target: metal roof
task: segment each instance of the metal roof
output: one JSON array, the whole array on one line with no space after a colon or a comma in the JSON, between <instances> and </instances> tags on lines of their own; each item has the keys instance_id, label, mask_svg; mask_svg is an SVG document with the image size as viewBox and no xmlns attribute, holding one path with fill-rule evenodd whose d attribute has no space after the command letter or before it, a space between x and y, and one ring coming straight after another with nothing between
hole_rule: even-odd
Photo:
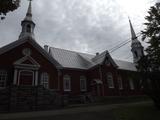
<instances>
[{"instance_id":1,"label":"metal roof","mask_svg":"<svg viewBox=\"0 0 160 120\"><path fill-rule=\"evenodd\" d=\"M83 53L72 51L62 49L58 48L50 47L49 52L52 57L61 65L63 65L61 66L67 68L84 69L88 69L96 65L102 63L105 58L106 52L108 51L105 51L98 55L95 55ZM135 64L130 62L118 60L113 60L113 62L119 67L117 68L123 70L136 71L136 69Z\"/></svg>"},{"instance_id":2,"label":"metal roof","mask_svg":"<svg viewBox=\"0 0 160 120\"><path fill-rule=\"evenodd\" d=\"M114 59L114 60L118 67L118 69L132 71L137 71L135 64L131 62L119 60Z\"/></svg>"},{"instance_id":3,"label":"metal roof","mask_svg":"<svg viewBox=\"0 0 160 120\"><path fill-rule=\"evenodd\" d=\"M88 54L80 53L72 51L62 49L50 47L50 50L49 51L50 55L64 67L67 68L71 68L84 69L88 69L92 64L93 63L89 60L93 57L95 56L93 56Z\"/></svg>"}]
</instances>

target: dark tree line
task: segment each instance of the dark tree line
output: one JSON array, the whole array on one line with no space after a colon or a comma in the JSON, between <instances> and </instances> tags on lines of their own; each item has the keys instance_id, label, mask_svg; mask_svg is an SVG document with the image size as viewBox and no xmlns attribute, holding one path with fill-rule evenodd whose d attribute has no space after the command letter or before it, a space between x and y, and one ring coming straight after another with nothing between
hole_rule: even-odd
<instances>
[{"instance_id":1,"label":"dark tree line","mask_svg":"<svg viewBox=\"0 0 160 120\"><path fill-rule=\"evenodd\" d=\"M155 103L156 107L160 109L160 2L157 3L149 9L148 14L145 18L147 22L143 24L145 25L145 29L141 32L142 34L142 40L147 42L148 44L148 46L145 51L146 51L146 55L144 55L138 63L138 68L141 73L143 80L144 89L147 95L149 95Z\"/></svg>"},{"instance_id":2,"label":"dark tree line","mask_svg":"<svg viewBox=\"0 0 160 120\"><path fill-rule=\"evenodd\" d=\"M0 0L0 16L1 20L3 20L8 12L16 10L19 6L20 4L20 0Z\"/></svg>"}]
</instances>

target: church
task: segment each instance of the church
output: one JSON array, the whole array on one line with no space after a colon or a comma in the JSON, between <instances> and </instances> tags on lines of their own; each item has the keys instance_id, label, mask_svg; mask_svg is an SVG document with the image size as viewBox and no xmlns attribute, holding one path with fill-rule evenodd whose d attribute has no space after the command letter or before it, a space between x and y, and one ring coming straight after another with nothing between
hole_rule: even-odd
<instances>
[{"instance_id":1,"label":"church","mask_svg":"<svg viewBox=\"0 0 160 120\"><path fill-rule=\"evenodd\" d=\"M132 38L131 47L131 51L133 55L133 62L130 62L113 59L109 52L107 50L101 53L96 53L96 55L89 54L72 51L67 50L46 45L45 44L43 49L39 44L34 36L34 29L36 25L32 19L31 1L30 1L27 13L24 19L21 23L22 29L20 34L19 39L7 45L0 48L0 91L8 88L11 86L20 87L24 87L28 86L30 87L42 86L49 91L54 91L61 95L73 96L84 95L89 94L93 96L124 96L139 95L143 94L142 89L140 86L141 79L139 74L136 68L136 64L139 59L143 56L143 47L140 42L137 38L131 22L129 19Z\"/></svg>"}]
</instances>

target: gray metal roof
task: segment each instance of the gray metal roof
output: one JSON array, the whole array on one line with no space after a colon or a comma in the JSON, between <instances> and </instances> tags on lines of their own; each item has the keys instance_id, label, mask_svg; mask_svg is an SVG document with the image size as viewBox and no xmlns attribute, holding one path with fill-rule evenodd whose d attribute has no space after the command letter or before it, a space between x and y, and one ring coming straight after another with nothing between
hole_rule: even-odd
<instances>
[{"instance_id":1,"label":"gray metal roof","mask_svg":"<svg viewBox=\"0 0 160 120\"><path fill-rule=\"evenodd\" d=\"M82 53L66 50L58 48L50 47L50 48L49 52L52 57L61 65L63 66L61 67L70 68L83 69L87 69L92 67L96 65L102 63L105 58L106 52L108 51L105 51L98 55L94 55L90 54ZM134 63L129 62L125 61L117 60L113 60L114 62L118 67L118 69L134 71L136 71L136 67L135 67Z\"/></svg>"},{"instance_id":2,"label":"gray metal roof","mask_svg":"<svg viewBox=\"0 0 160 120\"><path fill-rule=\"evenodd\" d=\"M118 60L114 59L114 60L118 67L118 69L125 70L133 71L137 71L137 70L134 63L126 61Z\"/></svg>"},{"instance_id":3,"label":"gray metal roof","mask_svg":"<svg viewBox=\"0 0 160 120\"><path fill-rule=\"evenodd\" d=\"M93 58L92 57L92 61L96 63L97 64L99 64L103 62L105 58L106 54L107 51L102 52L101 54L97 55Z\"/></svg>"},{"instance_id":4,"label":"gray metal roof","mask_svg":"<svg viewBox=\"0 0 160 120\"><path fill-rule=\"evenodd\" d=\"M50 50L49 51L51 56L57 61L64 67L69 68L85 69L87 69L91 66L92 66L93 63L89 60L93 57L95 56L93 56L88 54L80 53L72 51L62 49L50 47Z\"/></svg>"}]
</instances>

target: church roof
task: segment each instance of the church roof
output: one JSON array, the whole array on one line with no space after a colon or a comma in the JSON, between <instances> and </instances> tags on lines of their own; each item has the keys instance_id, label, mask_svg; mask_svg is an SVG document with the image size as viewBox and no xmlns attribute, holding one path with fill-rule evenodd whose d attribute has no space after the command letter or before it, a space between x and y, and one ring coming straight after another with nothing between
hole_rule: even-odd
<instances>
[{"instance_id":1,"label":"church roof","mask_svg":"<svg viewBox=\"0 0 160 120\"><path fill-rule=\"evenodd\" d=\"M50 54L50 55L64 67L67 68L85 69L91 68L90 67L95 65L96 64L91 61L91 59L95 56L93 55L82 53L80 53L72 51L62 49L51 47L50 48L49 52Z\"/></svg>"},{"instance_id":2,"label":"church roof","mask_svg":"<svg viewBox=\"0 0 160 120\"><path fill-rule=\"evenodd\" d=\"M118 69L130 71L137 71L137 69L134 63L126 61L118 60L114 59L114 60L118 67Z\"/></svg>"},{"instance_id":3,"label":"church roof","mask_svg":"<svg viewBox=\"0 0 160 120\"><path fill-rule=\"evenodd\" d=\"M93 67L97 65L102 63L104 61L106 54L110 54L106 51L105 51L98 55L94 55L90 54L77 52L73 51L66 50L58 48L50 47L49 52L49 53L61 66L65 68L82 69L88 69ZM123 70L136 71L136 68L134 63L125 61L117 60L113 60L113 65L117 66L119 70L120 69ZM110 55L109 56L110 58Z\"/></svg>"}]
</instances>

